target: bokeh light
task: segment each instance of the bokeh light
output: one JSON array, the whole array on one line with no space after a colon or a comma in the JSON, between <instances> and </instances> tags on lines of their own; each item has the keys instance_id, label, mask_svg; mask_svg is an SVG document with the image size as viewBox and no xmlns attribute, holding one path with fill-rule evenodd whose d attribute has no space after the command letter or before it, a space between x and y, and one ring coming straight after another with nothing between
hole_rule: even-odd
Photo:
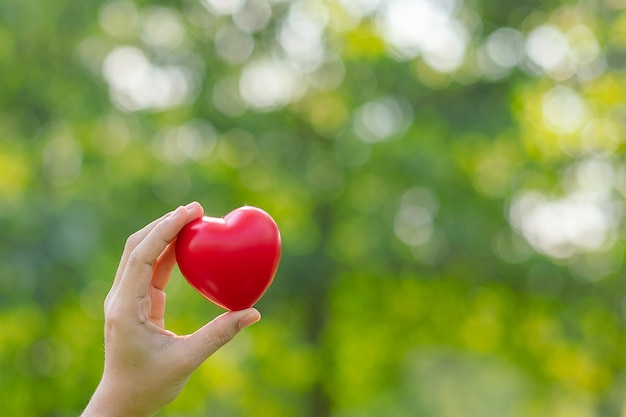
<instances>
[{"instance_id":1,"label":"bokeh light","mask_svg":"<svg viewBox=\"0 0 626 417\"><path fill-rule=\"evenodd\" d=\"M114 49L106 58L103 65L103 74L110 86L112 100L122 110L133 111L147 109L162 109L179 106L189 101L192 95L192 78L189 73L188 69L174 66L161 66L151 63L141 49L131 46L124 46Z\"/></svg>"}]
</instances>

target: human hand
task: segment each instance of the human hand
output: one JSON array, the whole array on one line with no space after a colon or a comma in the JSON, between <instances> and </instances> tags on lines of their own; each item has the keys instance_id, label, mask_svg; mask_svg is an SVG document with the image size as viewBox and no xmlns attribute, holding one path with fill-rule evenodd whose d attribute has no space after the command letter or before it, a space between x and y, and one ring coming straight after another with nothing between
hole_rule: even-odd
<instances>
[{"instance_id":1,"label":"human hand","mask_svg":"<svg viewBox=\"0 0 626 417\"><path fill-rule=\"evenodd\" d=\"M204 215L200 204L194 202L184 207L180 207L149 224L128 238L113 284L105 300L105 353L104 374L82 417L137 417L152 416L177 397L192 373L205 360L233 338L240 330L258 321L261 315L254 308L224 313L190 335L179 336L164 328L165 296L164 290L176 261L174 247L175 238L182 228L191 221Z\"/></svg>"}]
</instances>

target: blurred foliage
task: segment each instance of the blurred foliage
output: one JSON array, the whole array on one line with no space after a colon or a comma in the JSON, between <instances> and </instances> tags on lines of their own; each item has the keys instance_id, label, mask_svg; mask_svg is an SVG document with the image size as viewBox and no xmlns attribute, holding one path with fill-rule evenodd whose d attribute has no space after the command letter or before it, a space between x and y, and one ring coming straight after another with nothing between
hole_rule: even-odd
<instances>
[{"instance_id":1,"label":"blurred foliage","mask_svg":"<svg viewBox=\"0 0 626 417\"><path fill-rule=\"evenodd\" d=\"M274 284L258 305L265 318L208 361L161 416L381 416L616 417L623 414L626 385L625 360L626 284L623 280L626 104L626 1L617 0L487 2L480 0L211 0L90 2L7 0L0 2L0 402L6 416L70 416L79 414L99 380L102 367L102 305L126 237L162 213L194 199L203 203L207 215L220 216L243 204L260 206L278 220L285 252ZM220 312L192 291L177 271L168 288L168 328L189 333Z\"/></svg>"}]
</instances>

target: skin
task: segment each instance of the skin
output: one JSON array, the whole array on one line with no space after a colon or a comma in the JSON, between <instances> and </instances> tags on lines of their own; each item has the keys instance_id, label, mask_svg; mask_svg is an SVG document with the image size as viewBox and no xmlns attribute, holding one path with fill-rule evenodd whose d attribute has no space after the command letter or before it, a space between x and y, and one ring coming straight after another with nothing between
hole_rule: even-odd
<instances>
[{"instance_id":1,"label":"skin","mask_svg":"<svg viewBox=\"0 0 626 417\"><path fill-rule=\"evenodd\" d=\"M141 417L154 416L159 410L177 397L194 371L210 356L227 343L242 329L260 320L260 313L253 308L224 313L189 335L179 336L164 328L164 316L166 301L164 289L175 264L174 240L184 226L193 220L203 216L204 211L199 203L194 202L184 207L180 207L149 224L128 238L114 281L104 303L105 321L105 356L103 377L81 417Z\"/></svg>"}]
</instances>

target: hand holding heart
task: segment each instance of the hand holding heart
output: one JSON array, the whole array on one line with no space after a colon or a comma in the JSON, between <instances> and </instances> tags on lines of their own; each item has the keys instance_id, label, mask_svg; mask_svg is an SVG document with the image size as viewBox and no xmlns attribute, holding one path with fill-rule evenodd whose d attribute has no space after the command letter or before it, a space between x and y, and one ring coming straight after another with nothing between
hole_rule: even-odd
<instances>
[{"instance_id":1,"label":"hand holding heart","mask_svg":"<svg viewBox=\"0 0 626 417\"><path fill-rule=\"evenodd\" d=\"M176 398L195 369L205 360L231 339L242 329L260 320L259 312L252 308L224 313L192 334L182 337L164 329L165 295L164 290L176 261L174 242L183 227L203 216L203 210L199 203L191 203L161 217L134 234L128 239L111 289L105 300L105 357L104 372L100 383L84 412L82 417L132 416L136 417L153 416L161 408Z\"/></svg>"}]
</instances>

